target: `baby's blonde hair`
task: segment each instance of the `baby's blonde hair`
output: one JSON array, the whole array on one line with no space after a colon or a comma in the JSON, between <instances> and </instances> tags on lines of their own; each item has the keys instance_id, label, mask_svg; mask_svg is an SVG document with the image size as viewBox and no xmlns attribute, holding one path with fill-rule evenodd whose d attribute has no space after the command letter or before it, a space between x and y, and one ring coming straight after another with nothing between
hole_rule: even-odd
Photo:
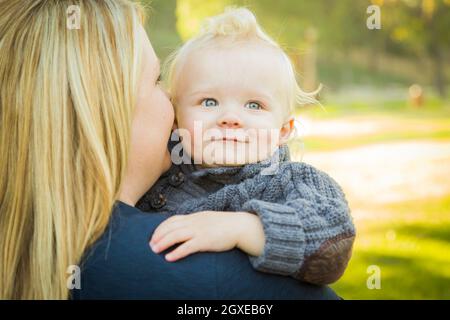
<instances>
[{"instance_id":1,"label":"baby's blonde hair","mask_svg":"<svg viewBox=\"0 0 450 320\"><path fill-rule=\"evenodd\" d=\"M168 90L173 98L175 106L177 96L176 85L181 67L191 53L197 49L207 47L213 44L221 44L236 45L256 41L274 48L279 51L284 68L287 86L287 111L288 117L291 115L296 105L314 104L318 101L313 97L320 91L321 85L316 91L308 93L302 90L298 84L294 67L290 59L277 42L265 33L258 23L254 14L246 8L238 8L230 7L225 9L224 13L209 18L205 20L199 33L170 55L165 65L165 70L168 88Z\"/></svg>"}]
</instances>

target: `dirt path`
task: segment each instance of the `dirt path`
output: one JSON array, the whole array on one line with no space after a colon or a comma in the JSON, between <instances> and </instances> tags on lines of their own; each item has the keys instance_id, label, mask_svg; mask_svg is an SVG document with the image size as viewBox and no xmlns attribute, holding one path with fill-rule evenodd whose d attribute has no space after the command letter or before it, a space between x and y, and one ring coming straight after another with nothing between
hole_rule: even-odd
<instances>
[{"instance_id":1,"label":"dirt path","mask_svg":"<svg viewBox=\"0 0 450 320\"><path fill-rule=\"evenodd\" d=\"M304 152L303 161L307 162L328 173L341 184L354 210L353 214L355 218L362 218L367 212L362 208L393 202L442 196L450 194L450 142L443 142L421 140L417 141L399 142L377 144L330 152Z\"/></svg>"}]
</instances>

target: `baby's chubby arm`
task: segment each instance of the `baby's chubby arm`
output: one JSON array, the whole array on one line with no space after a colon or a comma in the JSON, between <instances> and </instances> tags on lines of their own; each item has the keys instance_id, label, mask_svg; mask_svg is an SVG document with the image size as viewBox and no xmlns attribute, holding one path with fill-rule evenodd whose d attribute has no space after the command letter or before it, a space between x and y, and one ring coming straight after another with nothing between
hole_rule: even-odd
<instances>
[{"instance_id":1,"label":"baby's chubby arm","mask_svg":"<svg viewBox=\"0 0 450 320\"><path fill-rule=\"evenodd\" d=\"M336 281L343 273L350 258L355 232L347 202L341 189L333 179L326 174L304 163L284 163L273 177L268 179L260 176L262 183L267 186L265 192L270 198L250 198L232 211L205 211L184 215L175 215L166 220L155 230L150 243L154 251L158 253L180 242L182 244L165 256L168 261L175 261L195 252L206 251L226 251L236 247L247 253L254 268L260 271L291 276L302 281L318 284L328 284Z\"/></svg>"},{"instance_id":2,"label":"baby's chubby arm","mask_svg":"<svg viewBox=\"0 0 450 320\"><path fill-rule=\"evenodd\" d=\"M260 271L291 276L299 280L317 284L329 284L338 280L342 275L349 261L355 236L355 230L345 196L340 187L334 180L325 173L305 163L290 162L281 164L279 169L270 179L259 177L266 185L265 198L247 200L240 208L245 211L257 214L262 221L266 240L263 252L260 256L249 256L250 260L254 268Z\"/></svg>"},{"instance_id":3,"label":"baby's chubby arm","mask_svg":"<svg viewBox=\"0 0 450 320\"><path fill-rule=\"evenodd\" d=\"M244 212L202 211L200 212L184 215L175 215L162 222L154 232L150 241L150 246L155 253L159 253L176 244L181 243L178 247L165 255L167 261L173 262L196 252L213 251L218 252L231 250L236 247L250 255L254 256L258 256L262 254L265 241L263 226L258 216L252 213Z\"/></svg>"}]
</instances>

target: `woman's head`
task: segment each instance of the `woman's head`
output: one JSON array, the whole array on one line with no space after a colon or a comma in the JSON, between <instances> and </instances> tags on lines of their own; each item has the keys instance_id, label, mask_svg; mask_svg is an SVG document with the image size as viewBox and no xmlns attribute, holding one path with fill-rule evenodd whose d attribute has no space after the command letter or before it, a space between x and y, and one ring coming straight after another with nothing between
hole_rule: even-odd
<instances>
[{"instance_id":1,"label":"woman's head","mask_svg":"<svg viewBox=\"0 0 450 320\"><path fill-rule=\"evenodd\" d=\"M149 144L145 140L130 138L142 132L143 111L153 102L169 102L154 94L155 100L143 101L142 77L152 77L156 65L142 64L142 57L149 57L153 52L142 30L143 14L139 6L127 0L87 0L33 1L9 0L0 2L0 164L0 283L0 298L63 298L67 296L66 276L67 266L78 263L85 249L103 232L109 218L111 208L120 191L122 181L131 169L126 167L131 146L131 158L136 150ZM67 28L67 10L72 5L77 5L80 11L78 29ZM166 133L159 133L162 140L169 136L170 111L163 123ZM155 166L163 168L165 164L163 148ZM156 84L146 83L148 92L159 94ZM142 184L151 184L152 177Z\"/></svg>"},{"instance_id":2,"label":"woman's head","mask_svg":"<svg viewBox=\"0 0 450 320\"><path fill-rule=\"evenodd\" d=\"M129 166L125 175L120 196L120 200L124 201L130 204L134 205L142 194L148 190L161 174L168 169L171 163L167 144L174 119L174 114L172 105L167 94L160 85L160 63L143 28L139 28L139 36L142 42L142 59L141 74L138 86L136 106L132 126L130 153L128 162Z\"/></svg>"}]
</instances>

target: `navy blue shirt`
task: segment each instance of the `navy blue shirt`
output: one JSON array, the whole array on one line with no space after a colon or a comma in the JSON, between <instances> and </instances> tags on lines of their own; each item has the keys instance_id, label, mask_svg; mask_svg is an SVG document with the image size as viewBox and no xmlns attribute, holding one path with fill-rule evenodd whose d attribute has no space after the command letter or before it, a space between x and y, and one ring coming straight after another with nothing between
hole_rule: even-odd
<instances>
[{"instance_id":1,"label":"navy blue shirt","mask_svg":"<svg viewBox=\"0 0 450 320\"><path fill-rule=\"evenodd\" d=\"M81 265L81 289L72 289L71 294L73 299L340 299L329 287L309 285L289 277L255 271L251 265L247 255L236 248L225 252L204 252L196 253L175 262L167 262L164 258L164 254L172 250L176 245L157 255L149 248L149 241L154 229L169 216L159 213L146 213L119 201L114 210L109 224L104 234L86 253Z\"/></svg>"}]
</instances>

